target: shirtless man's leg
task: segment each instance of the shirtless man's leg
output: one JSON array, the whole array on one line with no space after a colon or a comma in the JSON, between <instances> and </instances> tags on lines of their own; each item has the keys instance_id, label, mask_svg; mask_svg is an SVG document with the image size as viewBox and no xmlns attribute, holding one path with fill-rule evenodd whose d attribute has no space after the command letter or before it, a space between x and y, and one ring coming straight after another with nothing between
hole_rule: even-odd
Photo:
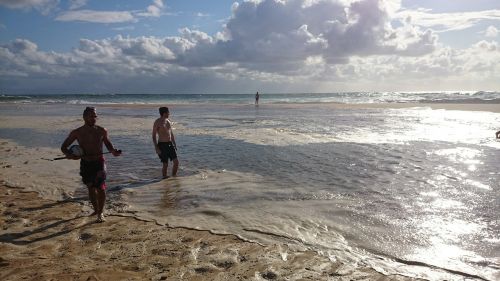
<instances>
[{"instance_id":1,"label":"shirtless man's leg","mask_svg":"<svg viewBox=\"0 0 500 281\"><path fill-rule=\"evenodd\" d=\"M87 184L89 199L92 205L93 209L93 213L88 216L91 216L96 215L98 210L96 191L96 189L91 182L90 184Z\"/></svg>"},{"instance_id":2,"label":"shirtless man's leg","mask_svg":"<svg viewBox=\"0 0 500 281\"><path fill-rule=\"evenodd\" d=\"M97 195L96 197L97 201L97 210L98 221L101 222L105 221L103 213L103 209L105 204L106 198L106 192L100 188L95 188Z\"/></svg>"},{"instance_id":3,"label":"shirtless man's leg","mask_svg":"<svg viewBox=\"0 0 500 281\"><path fill-rule=\"evenodd\" d=\"M162 173L163 179L164 179L168 178L167 174L168 168L168 162L162 162Z\"/></svg>"},{"instance_id":4,"label":"shirtless man's leg","mask_svg":"<svg viewBox=\"0 0 500 281\"><path fill-rule=\"evenodd\" d=\"M176 157L173 161L173 163L172 176L175 177L177 176L177 172L179 164L179 161Z\"/></svg>"}]
</instances>

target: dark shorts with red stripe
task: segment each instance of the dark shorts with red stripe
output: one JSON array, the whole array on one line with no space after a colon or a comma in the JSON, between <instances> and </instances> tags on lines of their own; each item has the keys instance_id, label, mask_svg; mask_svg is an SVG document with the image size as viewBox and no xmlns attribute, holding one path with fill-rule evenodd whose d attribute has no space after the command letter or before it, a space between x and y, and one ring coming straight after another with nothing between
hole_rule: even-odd
<instances>
[{"instance_id":1,"label":"dark shorts with red stripe","mask_svg":"<svg viewBox=\"0 0 500 281\"><path fill-rule=\"evenodd\" d=\"M94 161L88 161L81 159L80 164L80 174L82 178L82 182L88 186L96 188L100 188L102 190L106 189L105 179L106 181L106 166L105 161L103 157L98 160Z\"/></svg>"}]
</instances>

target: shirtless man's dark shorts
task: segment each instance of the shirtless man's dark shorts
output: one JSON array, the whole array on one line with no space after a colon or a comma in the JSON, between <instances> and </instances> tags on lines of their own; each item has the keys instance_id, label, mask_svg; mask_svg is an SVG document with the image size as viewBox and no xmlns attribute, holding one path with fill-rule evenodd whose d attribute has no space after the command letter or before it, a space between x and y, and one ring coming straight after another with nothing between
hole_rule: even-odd
<instances>
[{"instance_id":1,"label":"shirtless man's dark shorts","mask_svg":"<svg viewBox=\"0 0 500 281\"><path fill-rule=\"evenodd\" d=\"M91 182L93 187L99 188L104 191L106 188L105 179L106 181L106 166L105 161L103 156L99 160L93 161L88 161L81 159L80 164L80 174L82 178L82 182L87 185Z\"/></svg>"},{"instance_id":2,"label":"shirtless man's dark shorts","mask_svg":"<svg viewBox=\"0 0 500 281\"><path fill-rule=\"evenodd\" d=\"M177 158L177 156L175 148L172 142L160 142L159 141L158 146L161 151L161 154L159 154L160 161L165 163L169 161L169 159L172 161Z\"/></svg>"}]
</instances>

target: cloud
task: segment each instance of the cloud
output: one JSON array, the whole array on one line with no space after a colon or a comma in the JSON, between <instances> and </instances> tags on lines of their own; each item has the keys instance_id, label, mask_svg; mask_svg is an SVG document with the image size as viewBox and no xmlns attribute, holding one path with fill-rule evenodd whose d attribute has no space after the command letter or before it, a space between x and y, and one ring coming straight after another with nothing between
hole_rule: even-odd
<instances>
[{"instance_id":1,"label":"cloud","mask_svg":"<svg viewBox=\"0 0 500 281\"><path fill-rule=\"evenodd\" d=\"M69 9L72 10L78 9L86 5L88 1L89 0L71 0L69 3Z\"/></svg>"},{"instance_id":2,"label":"cloud","mask_svg":"<svg viewBox=\"0 0 500 281\"><path fill-rule=\"evenodd\" d=\"M0 68L0 73L6 77L13 76L23 76L30 77L39 75L46 76L51 74L58 76L65 71L58 67L58 62L63 58L69 56L53 53L40 52L36 44L28 40L21 39L17 39L10 43L0 47L0 60L3 64Z\"/></svg>"},{"instance_id":3,"label":"cloud","mask_svg":"<svg viewBox=\"0 0 500 281\"><path fill-rule=\"evenodd\" d=\"M111 28L113 29L111 30L122 31L126 31L135 30L135 26L131 25L127 26L124 26Z\"/></svg>"},{"instance_id":4,"label":"cloud","mask_svg":"<svg viewBox=\"0 0 500 281\"><path fill-rule=\"evenodd\" d=\"M488 26L488 27L484 33L486 37L494 38L498 36L499 32L499 31L496 27L492 26Z\"/></svg>"},{"instance_id":5,"label":"cloud","mask_svg":"<svg viewBox=\"0 0 500 281\"><path fill-rule=\"evenodd\" d=\"M384 54L394 54L416 56L432 52L437 44L437 37L429 30L425 30L410 24L397 28L392 27L390 14L395 13L400 5L399 1L367 0L342 2L330 1L312 1L292 0L286 1L265 0L261 1L248 1L233 4L231 17L220 34L197 43L195 47L178 56L178 63L187 66L210 66L227 63L238 63L250 68L265 71L266 66L271 67L267 70L273 73L277 69L293 66L302 67L309 57L320 56L330 64L347 63L349 57L354 55L365 56ZM276 66L283 63L283 67Z\"/></svg>"},{"instance_id":6,"label":"cloud","mask_svg":"<svg viewBox=\"0 0 500 281\"><path fill-rule=\"evenodd\" d=\"M441 85L448 85L485 87L491 85L498 87L500 49L496 41L480 41L466 49L456 50L438 44L438 37L430 28L435 23L426 25L407 14L403 16L400 1L366 0L355 1L303 0L264 0L233 3L231 17L218 33L211 35L195 29L181 28L177 37L116 37L99 40L81 39L78 46L66 53L40 51L37 45L29 40L19 39L0 46L0 84L4 89L63 90L127 92L172 89L176 91L207 91L225 87L237 91L256 84L265 85L267 90L292 91L373 90L380 84L389 89L413 90L419 87L437 88ZM84 10L87 14L75 9L74 14L60 14L70 20L81 20L95 22L132 22L138 15L130 12L100 12ZM164 2L158 1L152 4L159 8Z\"/></svg>"},{"instance_id":7,"label":"cloud","mask_svg":"<svg viewBox=\"0 0 500 281\"><path fill-rule=\"evenodd\" d=\"M46 15L57 7L59 0L0 0L0 5L3 6L13 9L24 9L26 10L33 9L37 10L43 14Z\"/></svg>"},{"instance_id":8,"label":"cloud","mask_svg":"<svg viewBox=\"0 0 500 281\"><path fill-rule=\"evenodd\" d=\"M68 4L69 11L63 11L54 19L58 21L79 21L97 23L109 23L134 22L138 20L137 17L161 17L164 6L163 0L153 0L151 5L150 5L143 11L108 11L84 10L79 9L87 5L88 0L70 0ZM60 0L0 0L0 6L4 6L13 9L34 9L40 11L43 15L47 15L50 12L56 10Z\"/></svg>"},{"instance_id":9,"label":"cloud","mask_svg":"<svg viewBox=\"0 0 500 281\"><path fill-rule=\"evenodd\" d=\"M433 13L423 10L404 10L397 13L396 17L400 19L425 28L430 28L438 32L444 32L454 30L461 30L469 28L484 20L500 20L500 10L492 10L472 12L450 13Z\"/></svg>"},{"instance_id":10,"label":"cloud","mask_svg":"<svg viewBox=\"0 0 500 281\"><path fill-rule=\"evenodd\" d=\"M440 48L432 53L417 57L390 56L352 57L348 65L329 65L317 66L325 71L316 75L317 79L321 77L326 81L331 80L331 77L339 77L340 81L346 82L371 84L372 90L376 82L385 87L391 87L402 90L425 90L450 89L454 90L461 89L498 89L499 85L496 77L500 74L500 66L496 62L500 60L500 50L497 42L480 41L468 48L458 50L447 47Z\"/></svg>"},{"instance_id":11,"label":"cloud","mask_svg":"<svg viewBox=\"0 0 500 281\"><path fill-rule=\"evenodd\" d=\"M148 6L145 11L107 11L85 10L74 10L86 4L87 0L74 0L70 6L71 11L65 11L59 14L55 19L58 21L77 21L97 23L114 23L133 22L137 22L139 17L157 17L161 16L164 5L162 0L153 0L153 4Z\"/></svg>"},{"instance_id":12,"label":"cloud","mask_svg":"<svg viewBox=\"0 0 500 281\"><path fill-rule=\"evenodd\" d=\"M184 43L178 38L159 39L151 37L128 38L118 37L111 39L93 41L89 40L81 40L80 45L71 52L65 53L44 52L39 50L36 44L27 40L19 39L4 45L0 45L0 83L2 91L27 93L31 92L62 93L117 92L127 93L148 92L164 92L169 89L176 89L175 92L199 92L208 90L206 85L218 81L217 85L227 86L234 91L241 88L242 83L250 87L249 78L230 67L221 66L216 69L186 69L169 63L172 54L166 45L177 45L180 49Z\"/></svg>"},{"instance_id":13,"label":"cloud","mask_svg":"<svg viewBox=\"0 0 500 281\"><path fill-rule=\"evenodd\" d=\"M351 86L345 90L376 90L377 85L383 85L382 90L398 90L439 89L439 85L454 86L465 89L472 87L476 88L498 87L498 76L500 72L500 48L496 41L481 41L464 50L455 50L448 47L438 48L434 52L419 56L395 56L387 54L367 56L351 56L347 62L340 64L333 64L321 56L310 56L303 62L290 61L286 63L276 64L269 62L224 63L201 67L178 65L177 56L188 52L202 42L213 45L213 39L205 34L183 29L181 37L156 38L152 37L139 37L133 38L118 36L114 38L99 40L82 39L78 47L67 53L44 52L39 50L36 44L28 40L18 39L4 45L0 45L0 80L3 90L15 90L16 85L25 90L47 91L58 90L87 92L100 91L117 91L127 93L138 91L160 91L164 89L189 92L195 91L210 92L222 87L240 92L243 86L260 85L268 85L266 89L331 91L347 84Z\"/></svg>"},{"instance_id":14,"label":"cloud","mask_svg":"<svg viewBox=\"0 0 500 281\"><path fill-rule=\"evenodd\" d=\"M146 12L141 12L137 13L137 16L146 17L157 17L161 16L162 10L164 6L163 1L161 0L154 0L152 5L150 5L146 8Z\"/></svg>"},{"instance_id":15,"label":"cloud","mask_svg":"<svg viewBox=\"0 0 500 281\"><path fill-rule=\"evenodd\" d=\"M173 44L167 40L150 37L126 38L119 36L111 39L95 40L81 39L78 47L69 53L40 52L36 44L28 40L18 39L8 44L0 45L0 60L6 64L5 73L9 67L27 75L43 75L45 71L56 76L65 76L69 74L84 73L90 74L95 73L113 75L117 74L121 76L125 74L136 75L144 74L146 69L153 69L156 76L170 67L168 62L174 58L173 52L165 45Z\"/></svg>"},{"instance_id":16,"label":"cloud","mask_svg":"<svg viewBox=\"0 0 500 281\"><path fill-rule=\"evenodd\" d=\"M67 11L60 14L55 18L58 21L79 21L97 23L114 23L131 22L136 21L134 17L130 12L126 11L105 11L83 10L75 10L73 11Z\"/></svg>"}]
</instances>

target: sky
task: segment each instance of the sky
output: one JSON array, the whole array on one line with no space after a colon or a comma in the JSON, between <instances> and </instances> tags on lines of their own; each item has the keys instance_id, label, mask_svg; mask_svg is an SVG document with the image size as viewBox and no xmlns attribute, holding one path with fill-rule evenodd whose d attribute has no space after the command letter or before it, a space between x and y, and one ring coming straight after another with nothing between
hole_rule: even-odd
<instances>
[{"instance_id":1,"label":"sky","mask_svg":"<svg viewBox=\"0 0 500 281\"><path fill-rule=\"evenodd\" d=\"M266 92L280 93L371 91L500 91L500 0L247 0L243 1L217 0L212 1L188 0L0 0L0 94L75 94L86 93L183 94L218 94Z\"/></svg>"}]
</instances>

